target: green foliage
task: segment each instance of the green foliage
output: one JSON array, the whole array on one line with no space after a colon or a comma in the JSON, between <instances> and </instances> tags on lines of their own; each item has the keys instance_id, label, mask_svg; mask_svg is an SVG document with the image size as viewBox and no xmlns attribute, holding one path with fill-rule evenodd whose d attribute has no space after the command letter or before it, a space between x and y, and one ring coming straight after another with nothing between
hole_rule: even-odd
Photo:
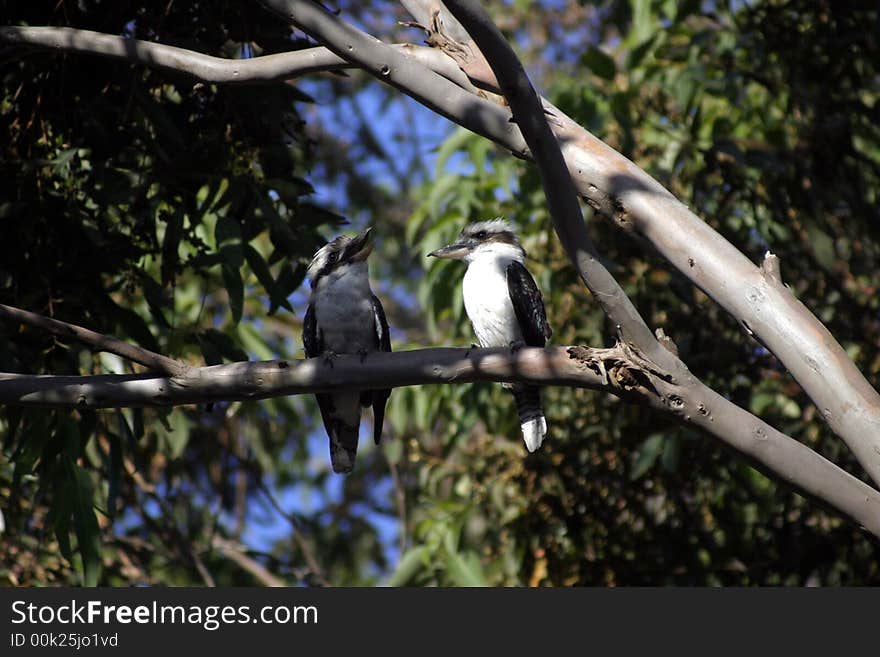
<instances>
[{"instance_id":1,"label":"green foliage","mask_svg":"<svg viewBox=\"0 0 880 657\"><path fill-rule=\"evenodd\" d=\"M482 384L395 389L381 448L363 439L355 473L343 480L328 473L326 447L311 400L303 397L195 408L84 413L0 407L0 501L7 530L0 537L0 581L17 585L252 584L257 580L214 549L214 536L241 541L247 554L291 584L405 585L862 584L880 582L875 547L855 526L784 489L714 443L646 410L586 390L544 390L550 437L536 454L525 452L511 398L500 386ZM394 349L473 342L461 298L461 263L423 259L469 221L502 215L515 221L529 255L528 265L544 293L555 344L608 345L614 333L574 273L552 232L536 170L466 131L453 131L434 154L433 171L421 173L427 121L412 121L399 95L354 76L300 89L288 85L214 87L170 73L84 56L7 50L0 64L0 251L0 302L71 321L197 364L298 355L305 265L324 237L340 231L339 210L377 228L379 258L371 258L373 280L394 326ZM498 18L550 100L648 170L755 262L769 249L781 257L784 279L841 342L873 384L880 370L877 261L880 158L876 44L877 11L824 2L715 3L613 0L599 3L505 3ZM596 217L589 227L609 267L649 322L673 336L688 367L721 393L855 473L855 463L787 373L724 312L652 254ZM125 3L12 3L0 11L0 23L68 25L155 40L225 57L276 52L305 45L255 3ZM63 374L131 371L121 360L7 322L0 333L0 371ZM335 110L339 124L305 133L301 107L314 96ZM377 25L387 4L369 9L345 6ZM394 129L376 130L384 116Z\"/></svg>"},{"instance_id":2,"label":"green foliage","mask_svg":"<svg viewBox=\"0 0 880 657\"><path fill-rule=\"evenodd\" d=\"M0 65L0 128L4 135L0 167L0 301L76 323L197 364L271 357L298 349L285 326L262 332L240 326L243 317L264 325L279 308L293 309L286 298L302 284L306 265L325 231L337 229L342 217L304 200L314 189L303 179L312 157L296 103L309 98L287 84L254 89L197 84L184 77L88 56L59 57L53 53L20 53ZM0 463L0 498L5 520L0 577L21 585L63 580L87 585L142 582L193 583L200 550L209 550L217 513L231 511L254 493L260 477L273 472L290 435L310 428L299 403L283 399L260 405L224 405L218 414L196 409L91 413L0 408L0 435L5 443ZM289 29L256 7L223 7L220 3L146 8L140 3L117 2L55 7L24 3L3 10L0 24L62 24L184 45L209 54L232 56L246 43L269 52L291 46ZM0 371L60 374L131 370L116 357L94 356L82 345L62 343L39 331L8 324L0 334ZM56 560L34 562L20 549L26 536L38 537L48 554L61 553L79 574ZM242 441L232 426L248 425L249 442Z\"/></svg>"}]
</instances>

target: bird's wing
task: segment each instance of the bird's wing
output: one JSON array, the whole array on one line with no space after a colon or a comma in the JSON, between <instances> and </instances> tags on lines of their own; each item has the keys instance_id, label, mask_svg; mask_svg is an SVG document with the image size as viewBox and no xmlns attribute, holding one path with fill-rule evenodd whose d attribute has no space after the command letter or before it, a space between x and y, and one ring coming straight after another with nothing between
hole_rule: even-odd
<instances>
[{"instance_id":1,"label":"bird's wing","mask_svg":"<svg viewBox=\"0 0 880 657\"><path fill-rule=\"evenodd\" d=\"M390 337L388 323L382 304L375 295L371 295L371 299L374 318L374 324L377 337L378 351L391 352ZM383 426L386 403L391 393L390 389L372 391L372 404L374 419L374 430L373 435L375 444L379 444Z\"/></svg>"},{"instance_id":2,"label":"bird's wing","mask_svg":"<svg viewBox=\"0 0 880 657\"><path fill-rule=\"evenodd\" d=\"M303 322L303 334L302 336L305 353L307 357L312 358L320 355L323 350L323 343L320 332L318 328L314 304L309 303Z\"/></svg>"},{"instance_id":3,"label":"bird's wing","mask_svg":"<svg viewBox=\"0 0 880 657\"><path fill-rule=\"evenodd\" d=\"M530 346L544 347L547 339L552 336L552 331L547 321L542 295L531 275L522 263L517 261L512 261L506 270L508 290L512 303L525 343Z\"/></svg>"},{"instance_id":4,"label":"bird's wing","mask_svg":"<svg viewBox=\"0 0 880 657\"><path fill-rule=\"evenodd\" d=\"M372 293L371 298L374 319L374 323L377 336L379 351L391 352L391 348L389 330L387 319L382 305L379 299Z\"/></svg>"}]
</instances>

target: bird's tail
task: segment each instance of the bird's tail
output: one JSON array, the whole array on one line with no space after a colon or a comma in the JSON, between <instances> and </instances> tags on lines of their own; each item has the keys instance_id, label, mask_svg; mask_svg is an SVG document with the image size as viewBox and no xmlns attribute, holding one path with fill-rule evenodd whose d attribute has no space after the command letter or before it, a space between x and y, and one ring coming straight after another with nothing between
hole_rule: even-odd
<instances>
[{"instance_id":1,"label":"bird's tail","mask_svg":"<svg viewBox=\"0 0 880 657\"><path fill-rule=\"evenodd\" d=\"M514 397L521 425L522 434L528 451L533 452L539 448L547 432L547 425L542 406L540 388L532 386L513 385L510 389Z\"/></svg>"},{"instance_id":2,"label":"bird's tail","mask_svg":"<svg viewBox=\"0 0 880 657\"><path fill-rule=\"evenodd\" d=\"M360 414L359 395L356 393L352 395L330 395L323 392L316 395L321 413L323 422L329 438L329 445L332 470L336 473L349 474L353 469L357 450L359 434Z\"/></svg>"},{"instance_id":3,"label":"bird's tail","mask_svg":"<svg viewBox=\"0 0 880 657\"><path fill-rule=\"evenodd\" d=\"M332 470L336 473L348 474L353 470L357 451L359 432L359 426L348 426L336 418L332 426L328 429L330 455Z\"/></svg>"}]
</instances>

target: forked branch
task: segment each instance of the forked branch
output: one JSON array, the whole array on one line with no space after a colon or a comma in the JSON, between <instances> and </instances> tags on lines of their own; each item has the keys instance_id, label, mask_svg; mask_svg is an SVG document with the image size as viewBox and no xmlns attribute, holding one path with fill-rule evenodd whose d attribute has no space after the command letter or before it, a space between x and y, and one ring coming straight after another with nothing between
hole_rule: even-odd
<instances>
[{"instance_id":1,"label":"forked branch","mask_svg":"<svg viewBox=\"0 0 880 657\"><path fill-rule=\"evenodd\" d=\"M243 59L231 59L212 56L186 49L154 42L85 30L63 27L33 26L0 26L0 42L38 49L96 55L113 59L120 59L150 67L185 74L204 82L224 84L248 84L284 81L314 73L355 68L359 67L322 46ZM437 49L405 43L389 46L465 89L476 91L466 74L451 60Z\"/></svg>"}]
</instances>

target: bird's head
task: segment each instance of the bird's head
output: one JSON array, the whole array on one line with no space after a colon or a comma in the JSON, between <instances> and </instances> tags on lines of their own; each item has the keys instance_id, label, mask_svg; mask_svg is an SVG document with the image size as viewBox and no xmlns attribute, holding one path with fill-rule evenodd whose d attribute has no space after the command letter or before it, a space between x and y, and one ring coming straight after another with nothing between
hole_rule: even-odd
<instances>
[{"instance_id":1,"label":"bird's head","mask_svg":"<svg viewBox=\"0 0 880 657\"><path fill-rule=\"evenodd\" d=\"M315 254L307 272L313 289L317 288L321 281L337 280L349 272L362 270L366 276L366 260L372 251L374 245L370 239L372 228L368 227L365 231L353 237L342 235L338 236L318 250Z\"/></svg>"},{"instance_id":2,"label":"bird's head","mask_svg":"<svg viewBox=\"0 0 880 657\"><path fill-rule=\"evenodd\" d=\"M452 243L428 254L433 257L463 260L470 262L479 257L507 257L520 260L526 255L509 222L500 218L474 223L464 227L456 240Z\"/></svg>"}]
</instances>

